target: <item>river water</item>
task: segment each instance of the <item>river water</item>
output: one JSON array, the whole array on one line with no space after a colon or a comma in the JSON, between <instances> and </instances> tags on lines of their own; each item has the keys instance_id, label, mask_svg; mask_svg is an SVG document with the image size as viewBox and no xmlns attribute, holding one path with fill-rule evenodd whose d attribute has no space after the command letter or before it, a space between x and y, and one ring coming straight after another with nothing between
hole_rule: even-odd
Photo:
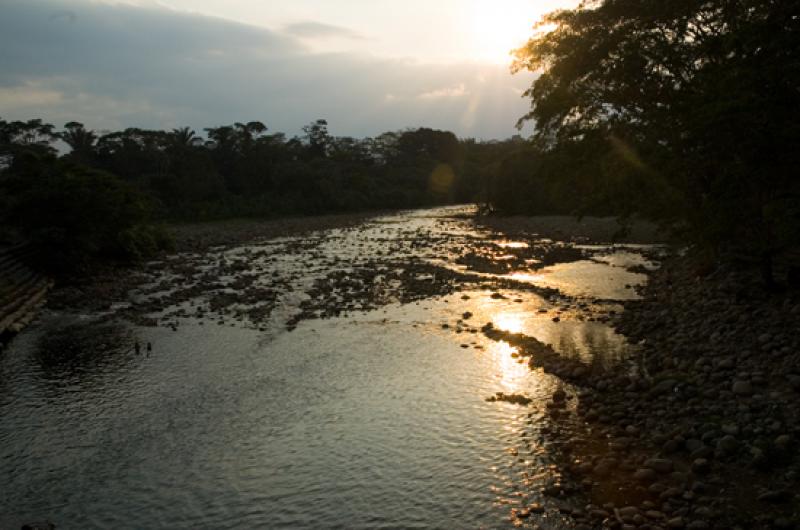
<instances>
[{"instance_id":1,"label":"river water","mask_svg":"<svg viewBox=\"0 0 800 530\"><path fill-rule=\"evenodd\" d=\"M638 247L581 246L562 262L563 245L533 235L515 240L474 225L463 208L439 208L380 217L354 227L219 249L150 264L147 282L106 312L47 312L0 356L0 528L14 528L27 521L49 519L60 528L329 528L444 528L565 527L566 521L540 489L558 477L559 461L547 434L553 428L542 406L561 382L521 361L512 345L486 337L479 328L489 321L497 328L533 336L562 353L590 363L623 361L631 346L602 321L647 278L630 267L653 266ZM485 401L497 392L524 394L534 400L530 406ZM545 511L522 520L513 514L536 501Z\"/></svg>"}]
</instances>

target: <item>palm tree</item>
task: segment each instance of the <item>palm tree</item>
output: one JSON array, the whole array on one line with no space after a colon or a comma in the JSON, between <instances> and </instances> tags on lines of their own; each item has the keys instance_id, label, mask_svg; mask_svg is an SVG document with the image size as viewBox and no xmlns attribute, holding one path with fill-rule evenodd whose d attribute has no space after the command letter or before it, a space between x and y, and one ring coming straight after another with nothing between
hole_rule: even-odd
<instances>
[{"instance_id":1,"label":"palm tree","mask_svg":"<svg viewBox=\"0 0 800 530\"><path fill-rule=\"evenodd\" d=\"M80 163L87 163L94 157L94 147L98 137L92 130L87 130L82 123L71 121L64 125L65 130L56 136L69 145L72 150L69 156Z\"/></svg>"},{"instance_id":2,"label":"palm tree","mask_svg":"<svg viewBox=\"0 0 800 530\"><path fill-rule=\"evenodd\" d=\"M197 145L202 141L190 127L181 127L172 130L171 135L172 145L179 148L188 148Z\"/></svg>"}]
</instances>

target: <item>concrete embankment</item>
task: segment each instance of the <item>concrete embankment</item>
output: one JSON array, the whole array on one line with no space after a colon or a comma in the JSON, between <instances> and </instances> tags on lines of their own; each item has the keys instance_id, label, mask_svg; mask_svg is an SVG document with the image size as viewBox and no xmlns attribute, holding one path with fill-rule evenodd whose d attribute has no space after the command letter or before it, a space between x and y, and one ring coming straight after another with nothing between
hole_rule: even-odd
<instances>
[{"instance_id":1,"label":"concrete embankment","mask_svg":"<svg viewBox=\"0 0 800 530\"><path fill-rule=\"evenodd\" d=\"M34 318L46 300L46 296L53 284L52 280L30 268L26 263L31 256L32 250L29 246L22 244L8 247L0 247L0 347L12 337L26 327Z\"/></svg>"}]
</instances>

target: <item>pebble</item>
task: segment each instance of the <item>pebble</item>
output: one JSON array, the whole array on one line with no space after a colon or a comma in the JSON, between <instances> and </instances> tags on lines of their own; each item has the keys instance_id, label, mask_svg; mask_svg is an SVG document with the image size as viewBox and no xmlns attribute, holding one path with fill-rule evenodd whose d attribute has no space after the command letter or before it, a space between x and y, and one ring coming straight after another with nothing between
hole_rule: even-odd
<instances>
[{"instance_id":1,"label":"pebble","mask_svg":"<svg viewBox=\"0 0 800 530\"><path fill-rule=\"evenodd\" d=\"M658 458L653 458L647 460L644 464L645 467L652 469L657 472L663 474L670 473L674 469L674 465L672 461L668 459Z\"/></svg>"},{"instance_id":2,"label":"pebble","mask_svg":"<svg viewBox=\"0 0 800 530\"><path fill-rule=\"evenodd\" d=\"M734 394L742 396L747 396L751 395L753 391L751 383L748 381L743 381L739 380L734 382L732 386L732 390Z\"/></svg>"}]
</instances>

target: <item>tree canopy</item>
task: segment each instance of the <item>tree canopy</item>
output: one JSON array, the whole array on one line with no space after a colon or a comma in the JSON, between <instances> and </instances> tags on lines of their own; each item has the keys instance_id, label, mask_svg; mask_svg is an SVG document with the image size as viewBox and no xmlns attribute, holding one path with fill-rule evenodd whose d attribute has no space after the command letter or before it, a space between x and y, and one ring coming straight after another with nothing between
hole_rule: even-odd
<instances>
[{"instance_id":1,"label":"tree canopy","mask_svg":"<svg viewBox=\"0 0 800 530\"><path fill-rule=\"evenodd\" d=\"M644 213L680 226L701 240L722 250L743 246L766 257L798 243L798 140L800 136L800 3L775 0L608 0L583 2L577 9L552 12L537 26L538 33L516 52L515 68L541 73L525 95L531 99L531 110L520 121L533 120L536 126L535 143L544 158L567 152L586 157L592 164L567 164L563 170L593 171L598 193L610 190L617 200L624 189L641 190L624 198L623 211Z\"/></svg>"}]
</instances>

